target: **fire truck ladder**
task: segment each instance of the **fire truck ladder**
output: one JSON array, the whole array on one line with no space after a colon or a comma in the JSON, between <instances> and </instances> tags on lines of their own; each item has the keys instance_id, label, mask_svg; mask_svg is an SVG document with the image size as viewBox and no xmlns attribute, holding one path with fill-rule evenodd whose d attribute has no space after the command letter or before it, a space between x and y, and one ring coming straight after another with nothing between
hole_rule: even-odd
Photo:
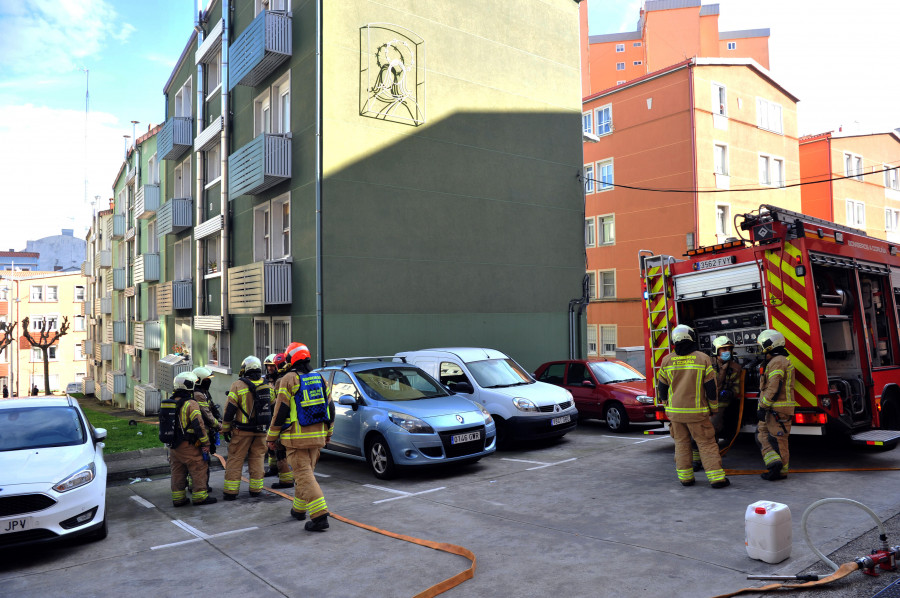
<instances>
[{"instance_id":1,"label":"fire truck ladder","mask_svg":"<svg viewBox=\"0 0 900 598\"><path fill-rule=\"evenodd\" d=\"M674 260L672 256L654 254L644 255L644 249L641 253L642 267L647 295L649 338L649 346L651 353L651 364L652 370L650 379L655 384L656 376L663 358L669 353L670 347L669 337L671 322L670 314L673 308L670 284L668 283L669 267Z\"/></svg>"}]
</instances>

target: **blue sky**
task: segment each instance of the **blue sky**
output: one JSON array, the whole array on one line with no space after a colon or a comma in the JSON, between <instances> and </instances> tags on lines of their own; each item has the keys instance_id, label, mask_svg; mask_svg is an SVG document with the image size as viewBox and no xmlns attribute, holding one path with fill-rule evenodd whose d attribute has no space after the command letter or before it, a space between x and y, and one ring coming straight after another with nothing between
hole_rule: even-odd
<instances>
[{"instance_id":1,"label":"blue sky","mask_svg":"<svg viewBox=\"0 0 900 598\"><path fill-rule=\"evenodd\" d=\"M88 197L101 196L101 204L107 201L124 152L123 136L132 134L131 120L139 120L138 135L165 118L162 89L188 39L193 25L194 0L0 0L0 189L0 250L24 248L26 240L59 233L60 228L72 228L82 237L90 217L91 205L85 203L85 173ZM801 134L822 132L844 126L845 132L887 131L900 126L900 79L896 74L896 60L900 53L900 39L895 29L900 19L900 3L896 0L864 0L853 5L821 0L720 0L720 30L770 27L770 70L777 81L801 99L798 116ZM590 34L634 30L642 4L640 0L589 0ZM88 124L87 161L83 157L85 133L85 75L81 67L90 69L91 114Z\"/></svg>"}]
</instances>

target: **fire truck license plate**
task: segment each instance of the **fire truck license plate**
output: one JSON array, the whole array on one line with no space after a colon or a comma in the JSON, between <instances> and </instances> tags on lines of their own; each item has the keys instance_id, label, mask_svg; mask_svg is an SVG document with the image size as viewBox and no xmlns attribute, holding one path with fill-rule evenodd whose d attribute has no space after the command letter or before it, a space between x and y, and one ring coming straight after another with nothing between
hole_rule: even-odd
<instances>
[{"instance_id":1,"label":"fire truck license plate","mask_svg":"<svg viewBox=\"0 0 900 598\"><path fill-rule=\"evenodd\" d=\"M699 270L720 267L730 265L735 263L735 256L728 256L726 257L722 257L699 261L694 264L694 269Z\"/></svg>"},{"instance_id":2,"label":"fire truck license plate","mask_svg":"<svg viewBox=\"0 0 900 598\"><path fill-rule=\"evenodd\" d=\"M455 445L457 444L479 440L481 438L480 431L476 431L476 432L460 434L452 436L451 439L451 444Z\"/></svg>"}]
</instances>

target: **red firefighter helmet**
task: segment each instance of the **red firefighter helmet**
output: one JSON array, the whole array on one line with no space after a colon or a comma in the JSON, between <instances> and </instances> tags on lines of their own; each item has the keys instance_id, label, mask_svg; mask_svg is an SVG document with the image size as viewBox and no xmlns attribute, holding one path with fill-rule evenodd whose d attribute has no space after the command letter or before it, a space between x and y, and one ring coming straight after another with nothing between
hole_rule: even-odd
<instances>
[{"instance_id":1,"label":"red firefighter helmet","mask_svg":"<svg viewBox=\"0 0 900 598\"><path fill-rule=\"evenodd\" d=\"M298 342L291 342L285 350L284 356L286 361L292 366L303 360L307 360L311 358L311 353L306 345Z\"/></svg>"}]
</instances>

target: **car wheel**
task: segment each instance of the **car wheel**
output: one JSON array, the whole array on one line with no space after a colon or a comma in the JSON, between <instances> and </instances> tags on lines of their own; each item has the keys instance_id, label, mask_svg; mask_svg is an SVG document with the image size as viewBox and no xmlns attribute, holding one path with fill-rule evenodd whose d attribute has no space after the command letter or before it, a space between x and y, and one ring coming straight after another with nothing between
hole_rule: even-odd
<instances>
[{"instance_id":1,"label":"car wheel","mask_svg":"<svg viewBox=\"0 0 900 598\"><path fill-rule=\"evenodd\" d=\"M381 435L375 435L368 443L366 451L367 460L375 476L379 479L393 479L396 475L396 468L387 442Z\"/></svg>"},{"instance_id":2,"label":"car wheel","mask_svg":"<svg viewBox=\"0 0 900 598\"><path fill-rule=\"evenodd\" d=\"M626 412L624 408L621 404L612 402L605 408L605 419L610 431L618 433L627 431L629 424L629 420Z\"/></svg>"}]
</instances>

